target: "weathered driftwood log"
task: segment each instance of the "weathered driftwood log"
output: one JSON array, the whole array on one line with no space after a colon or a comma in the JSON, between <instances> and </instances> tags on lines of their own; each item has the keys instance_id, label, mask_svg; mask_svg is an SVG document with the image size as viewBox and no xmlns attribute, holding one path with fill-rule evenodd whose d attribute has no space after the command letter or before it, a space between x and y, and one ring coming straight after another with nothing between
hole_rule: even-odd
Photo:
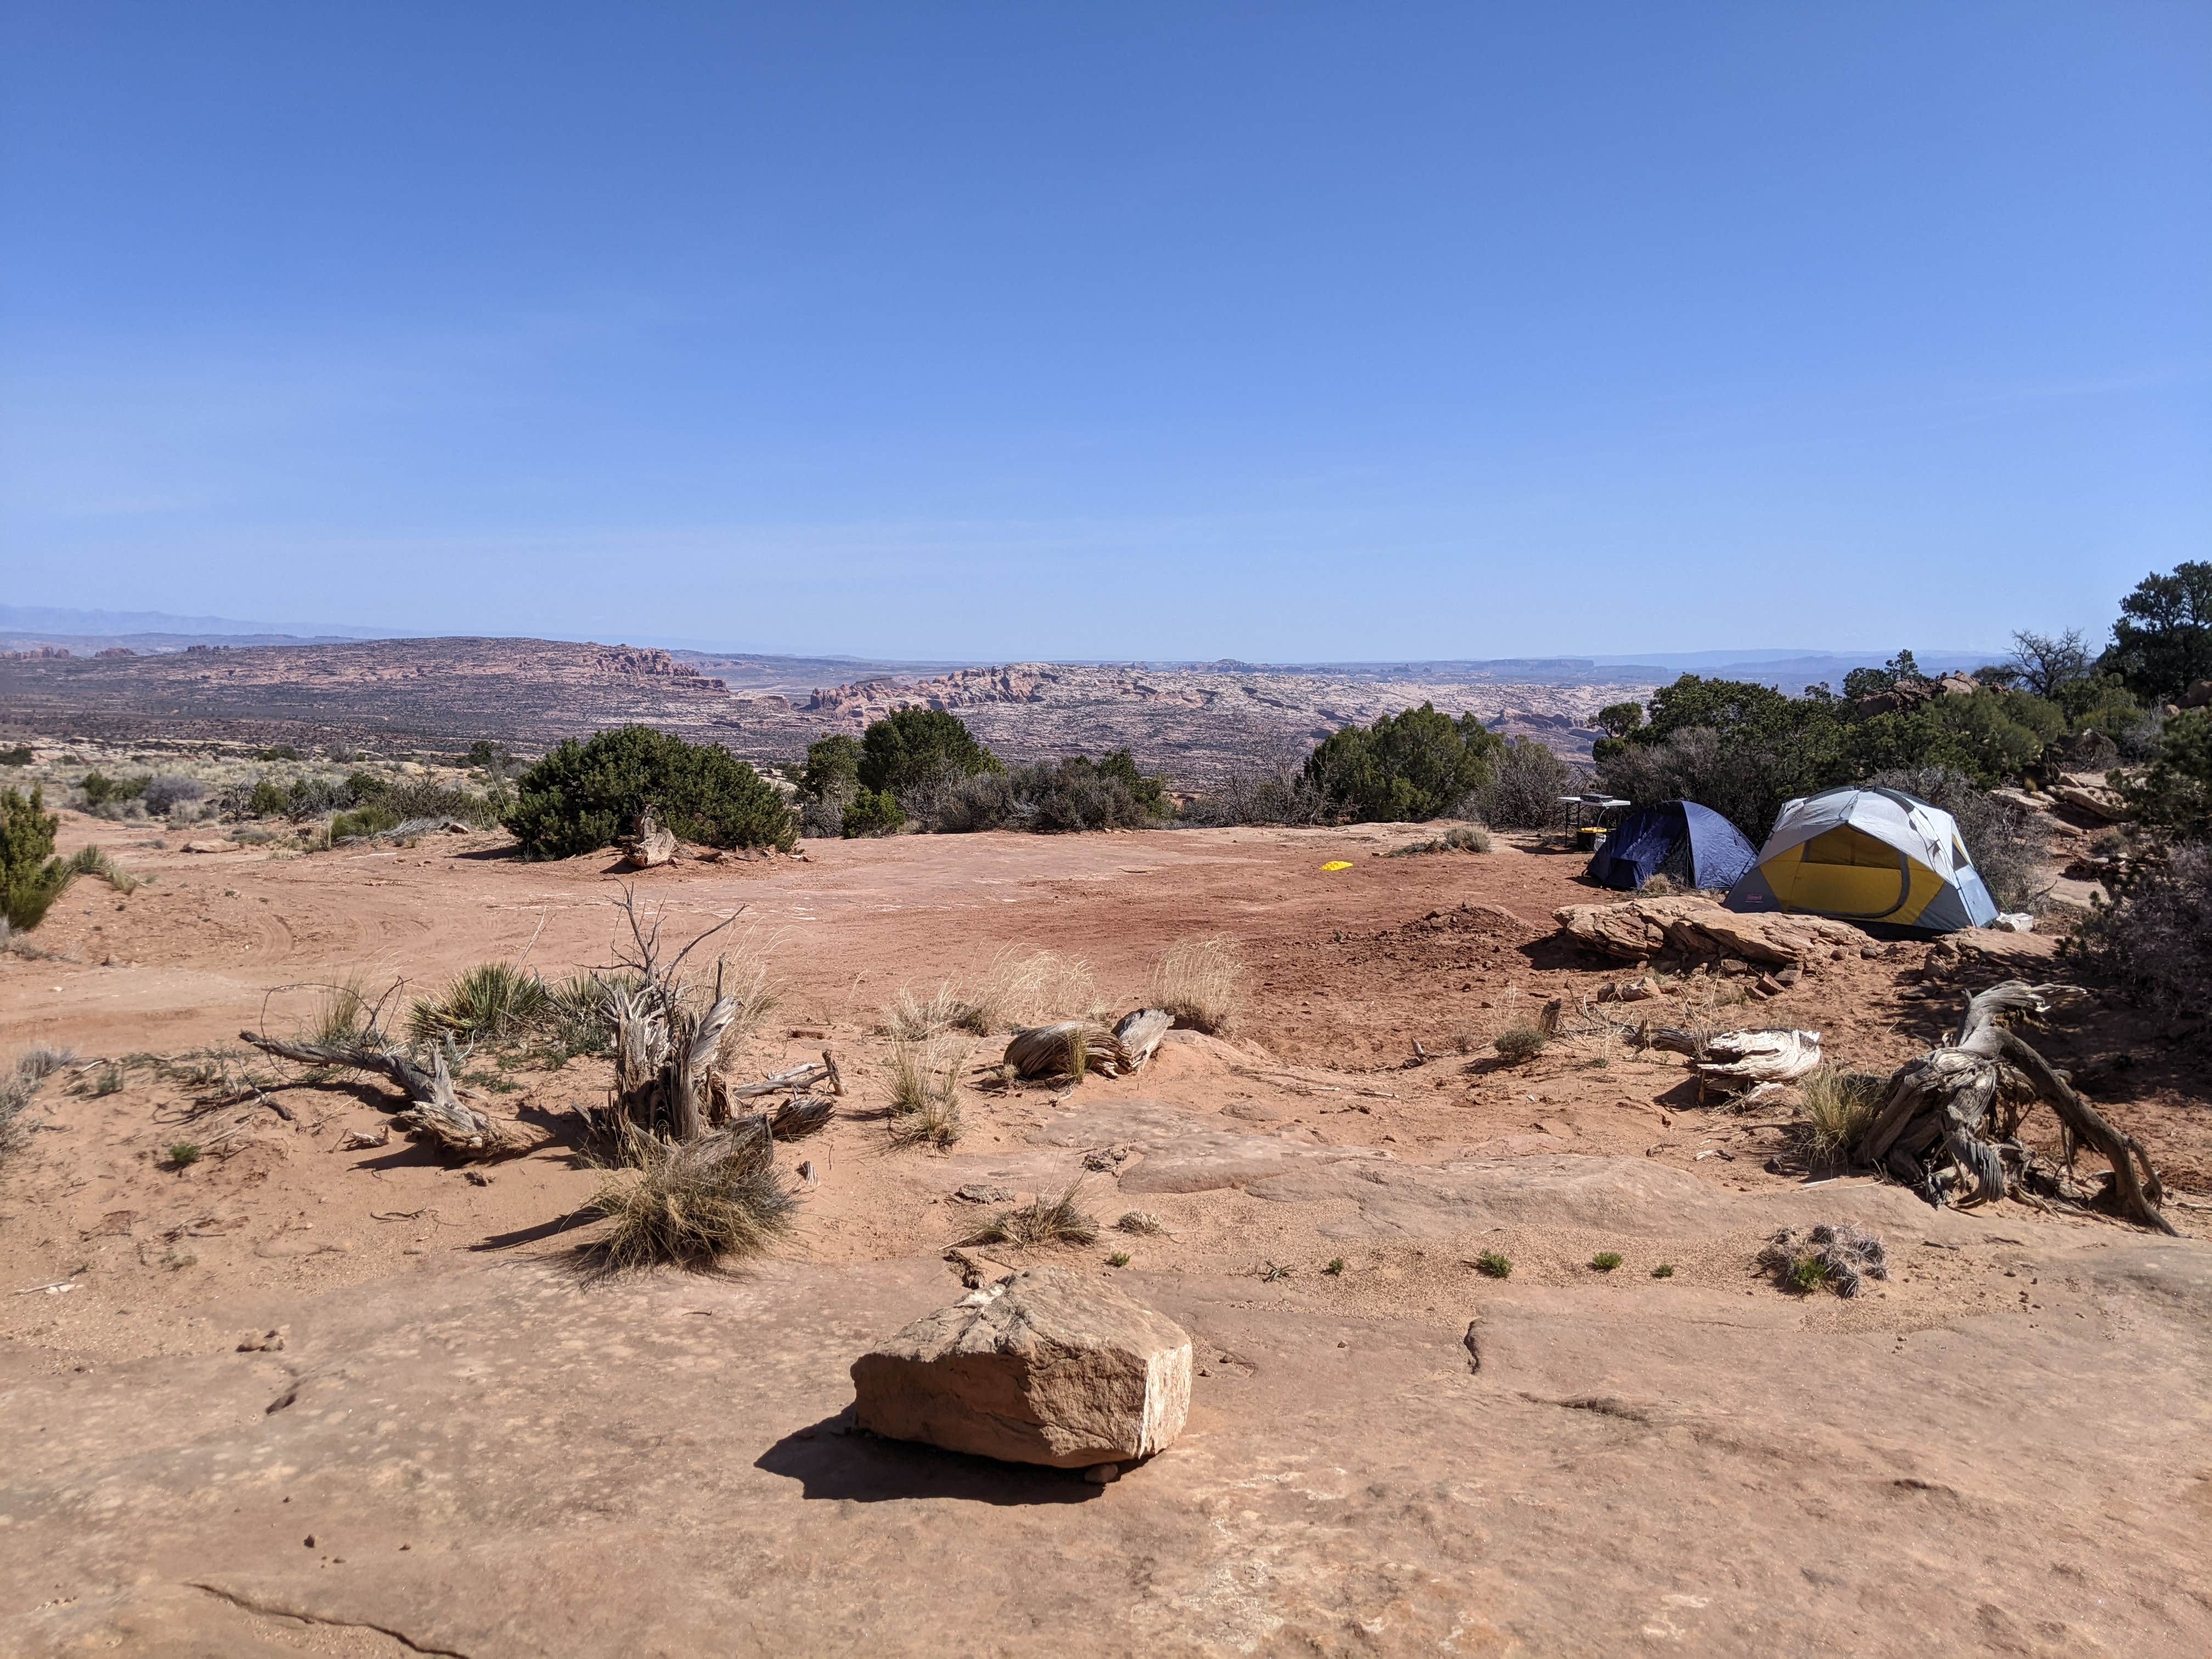
<instances>
[{"instance_id":1,"label":"weathered driftwood log","mask_svg":"<svg viewBox=\"0 0 2212 1659\"><path fill-rule=\"evenodd\" d=\"M642 1132L686 1142L703 1133L714 1115L711 1070L723 1036L738 1012L734 999L717 994L703 1015L693 1017L677 998L650 983L635 994L616 1000L616 1078L611 1103L615 1115Z\"/></svg>"},{"instance_id":2,"label":"weathered driftwood log","mask_svg":"<svg viewBox=\"0 0 2212 1659\"><path fill-rule=\"evenodd\" d=\"M667 864L674 859L678 849L678 840L672 832L659 823L649 808L639 814L633 835L625 848L628 861L635 868L651 868Z\"/></svg>"},{"instance_id":3,"label":"weathered driftwood log","mask_svg":"<svg viewBox=\"0 0 2212 1659\"><path fill-rule=\"evenodd\" d=\"M1772 1029L1703 1035L1678 1028L1654 1026L1647 1020L1632 1038L1639 1048L1662 1048L1689 1056L1703 1088L1709 1092L1735 1093L1796 1079L1814 1070L1821 1061L1820 1039L1818 1032L1796 1030Z\"/></svg>"},{"instance_id":4,"label":"weathered driftwood log","mask_svg":"<svg viewBox=\"0 0 2212 1659\"><path fill-rule=\"evenodd\" d=\"M788 1141L811 1135L826 1127L836 1110L833 1102L800 1094L781 1105L768 1118L769 1131L776 1141Z\"/></svg>"},{"instance_id":5,"label":"weathered driftwood log","mask_svg":"<svg viewBox=\"0 0 2212 1659\"><path fill-rule=\"evenodd\" d=\"M428 1072L404 1054L389 1048L363 1044L321 1044L285 1041L242 1030L240 1040L274 1055L308 1065L344 1067L382 1074L400 1087L409 1098L406 1106L388 1109L410 1133L451 1152L476 1156L499 1156L526 1151L540 1143L540 1138L497 1120L458 1099L441 1051L434 1053Z\"/></svg>"},{"instance_id":6,"label":"weathered driftwood log","mask_svg":"<svg viewBox=\"0 0 2212 1659\"><path fill-rule=\"evenodd\" d=\"M1019 1076L1031 1078L1095 1072L1108 1077L1129 1074L1143 1067L1174 1023L1172 1016L1158 1009L1137 1009L1109 1029L1097 1020L1065 1021L1016 1030L1005 1052L1004 1060Z\"/></svg>"},{"instance_id":7,"label":"weathered driftwood log","mask_svg":"<svg viewBox=\"0 0 2212 1659\"><path fill-rule=\"evenodd\" d=\"M2001 1133L1991 1121L2002 1093L2014 1091L2050 1104L2068 1135L2069 1168L2075 1144L2087 1145L2106 1158L2112 1169L2111 1200L2118 1213L2138 1224L2172 1235L2176 1231L2160 1212L2163 1189L2140 1142L2112 1127L2026 1041L2000 1022L2008 1014L2045 1012L2053 997L2075 988L2008 981L1971 998L1954 1042L1912 1060L1893 1074L1881 1109L1854 1150L1859 1158L1889 1173L1939 1206L1951 1185L1972 1183L1962 1201L1972 1204L2011 1194L2035 1203L2039 1191L2075 1202L2088 1196L2038 1165L2038 1158L2016 1139L2017 1117Z\"/></svg>"}]
</instances>

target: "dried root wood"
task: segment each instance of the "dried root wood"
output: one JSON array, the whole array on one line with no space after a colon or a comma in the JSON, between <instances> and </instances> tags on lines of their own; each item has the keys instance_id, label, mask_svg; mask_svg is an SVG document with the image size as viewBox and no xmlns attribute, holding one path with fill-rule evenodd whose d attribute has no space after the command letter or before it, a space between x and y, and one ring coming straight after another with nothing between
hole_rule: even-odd
<instances>
[{"instance_id":1,"label":"dried root wood","mask_svg":"<svg viewBox=\"0 0 2212 1659\"><path fill-rule=\"evenodd\" d=\"M393 1109L396 1119L410 1133L449 1152L477 1157L514 1155L542 1144L542 1139L509 1121L495 1119L458 1098L442 1053L434 1053L428 1071L397 1048L364 1044L322 1044L286 1041L242 1030L241 1040L270 1054L307 1065L360 1070L386 1076L407 1094L407 1105Z\"/></svg>"},{"instance_id":2,"label":"dried root wood","mask_svg":"<svg viewBox=\"0 0 2212 1659\"><path fill-rule=\"evenodd\" d=\"M1097 1021L1064 1021L1016 1031L1005 1051L1003 1062L1025 1079L1092 1072L1109 1077L1130 1074L1146 1064L1173 1024L1172 1017L1160 1009L1139 1009L1129 1013L1110 1029Z\"/></svg>"},{"instance_id":3,"label":"dried root wood","mask_svg":"<svg viewBox=\"0 0 2212 1659\"><path fill-rule=\"evenodd\" d=\"M2054 999L2077 988L2008 981L1971 998L1955 1040L1905 1064L1891 1076L1882 1105L1853 1151L1939 1206L1955 1188L1961 1204L1973 1204L2009 1194L2039 1206L2045 1198L2080 1206L2095 1197L2072 1182L2072 1151L2085 1145L2105 1158L2112 1170L2106 1200L2118 1214L2139 1225L2170 1235L2177 1231L2160 1212L2163 1188L2140 1141L2110 1125L2027 1042L2002 1022L2008 1016L2047 1012ZM2049 1164L2020 1143L2016 1134L2022 1098L2051 1105L2065 1131L2068 1156L2063 1170Z\"/></svg>"}]
</instances>

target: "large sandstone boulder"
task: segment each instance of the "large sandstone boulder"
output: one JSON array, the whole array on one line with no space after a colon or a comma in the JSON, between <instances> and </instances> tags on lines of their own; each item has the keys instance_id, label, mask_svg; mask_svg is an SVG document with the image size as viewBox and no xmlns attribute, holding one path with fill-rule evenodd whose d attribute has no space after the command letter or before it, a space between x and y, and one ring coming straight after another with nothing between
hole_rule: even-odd
<instances>
[{"instance_id":1,"label":"large sandstone boulder","mask_svg":"<svg viewBox=\"0 0 2212 1659\"><path fill-rule=\"evenodd\" d=\"M1797 966L1826 957L1835 950L1857 951L1868 937L1849 923L1826 917L1784 912L1741 914L1728 911L1707 898L1686 897L1640 897L1622 902L1564 907L1554 913L1561 931L1577 943L1624 960L1644 961L1670 947L1686 955L1734 957L1767 965Z\"/></svg>"},{"instance_id":2,"label":"large sandstone boulder","mask_svg":"<svg viewBox=\"0 0 2212 1659\"><path fill-rule=\"evenodd\" d=\"M1188 1417L1193 1366L1191 1339L1176 1323L1098 1279L1059 1268L1036 1267L917 1321L853 1364L858 1425L874 1433L1018 1462L1079 1468L1147 1456L1173 1443Z\"/></svg>"}]
</instances>

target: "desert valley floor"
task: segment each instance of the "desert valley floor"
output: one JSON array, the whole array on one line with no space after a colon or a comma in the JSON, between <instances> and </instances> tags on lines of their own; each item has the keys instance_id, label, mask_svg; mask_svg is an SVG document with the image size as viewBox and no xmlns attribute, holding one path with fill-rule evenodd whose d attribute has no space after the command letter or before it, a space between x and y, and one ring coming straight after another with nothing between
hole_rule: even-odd
<instances>
[{"instance_id":1,"label":"desert valley floor","mask_svg":"<svg viewBox=\"0 0 2212 1659\"><path fill-rule=\"evenodd\" d=\"M81 1067L47 1081L0 1187L0 1650L27 1655L1301 1654L2174 1655L2212 1653L2212 1247L2006 1204L1961 1213L1862 1176L1817 1180L1784 1123L1698 1105L1682 1060L1600 1029L1598 991L1626 970L1577 953L1553 930L1554 908L1595 900L1576 858L1539 848L1389 859L1412 830L1211 830L805 843L805 858L679 865L624 878L609 856L524 865L497 833L296 857L159 848L64 814L64 851L94 838L151 882L127 897L82 881L36 936L52 957L0 957L0 1053L66 1044ZM521 957L549 975L610 961L624 880L683 938L728 915L775 959L783 993L743 1059L761 1075L833 1051L848 1089L827 1133L784 1150L814 1170L792 1244L730 1273L593 1276L580 1208L598 1185L571 1112L602 1097L604 1061L503 1077L491 1105L544 1131L531 1154L465 1168L404 1140L345 1150L385 1121L376 1085L258 1061L265 1094L212 1112L139 1054L178 1055L301 1024L336 979L426 994L472 963ZM1189 1426L1172 1448L1104 1486L853 1432L848 1365L866 1346L963 1292L946 1256L983 1218L958 1188L1057 1194L1075 1183L1091 1212L1155 1212L1164 1232L1036 1254L1115 1280L1191 1331L1199 1364ZM963 1093L965 1133L946 1153L893 1145L883 1123L885 1003L975 975L1008 945L1079 955L1112 1006L1134 1007L1163 949L1215 932L1235 937L1253 969L1245 1016L1224 1038L1177 1032L1135 1077ZM1720 974L1667 980L1664 1015L1820 1030L1832 1056L1886 1070L1954 1024L1964 993L2005 977L2057 978L2050 938L1980 935L1948 961L1915 944L1823 963L1769 1003ZM2212 1111L2149 1019L2109 1009L2063 1017L2040 1040L2158 1160L2185 1232L2212 1225ZM1896 1273L1856 1300L1783 1291L1754 1260L1776 1228L1832 1220L1879 1231ZM1488 1040L1560 997L1568 1034L1528 1066L1503 1066ZM209 1154L178 1169L165 1151L189 1133ZM1511 1257L1509 1279L1476 1272L1482 1251Z\"/></svg>"}]
</instances>

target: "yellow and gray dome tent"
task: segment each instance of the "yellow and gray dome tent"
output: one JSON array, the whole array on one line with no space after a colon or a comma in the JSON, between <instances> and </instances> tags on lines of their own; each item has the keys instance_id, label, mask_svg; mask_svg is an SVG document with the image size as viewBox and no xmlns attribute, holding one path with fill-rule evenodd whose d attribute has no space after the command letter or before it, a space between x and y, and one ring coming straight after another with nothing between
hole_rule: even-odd
<instances>
[{"instance_id":1,"label":"yellow and gray dome tent","mask_svg":"<svg viewBox=\"0 0 2212 1659\"><path fill-rule=\"evenodd\" d=\"M1937 933L1987 925L1998 913L1950 814L1902 791L1845 787L1787 802L1753 867L1729 890L1727 908L1739 911L1804 911L1878 926Z\"/></svg>"}]
</instances>

